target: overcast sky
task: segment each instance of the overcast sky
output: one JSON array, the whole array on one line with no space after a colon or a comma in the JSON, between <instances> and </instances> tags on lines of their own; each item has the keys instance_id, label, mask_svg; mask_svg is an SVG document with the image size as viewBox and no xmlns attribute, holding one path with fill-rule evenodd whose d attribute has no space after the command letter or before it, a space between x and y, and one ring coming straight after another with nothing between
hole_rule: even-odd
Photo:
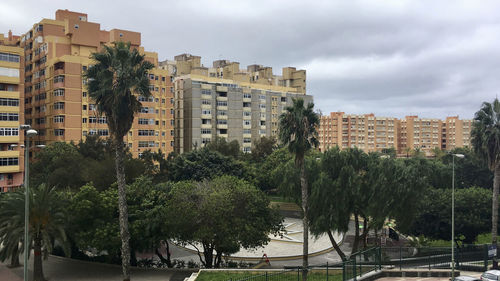
<instances>
[{"instance_id":1,"label":"overcast sky","mask_svg":"<svg viewBox=\"0 0 500 281\"><path fill-rule=\"evenodd\" d=\"M313 95L316 106L324 113L339 111L356 114L371 113L381 116L403 117L407 115L442 118L457 114L462 118L472 118L483 101L492 101L500 90L500 1L435 1L374 0L370 1L345 0L339 1L252 0L248 1L232 0L122 1L75 1L39 0L35 1L0 1L0 33L7 33L10 28L16 34L22 34L42 18L54 18L56 9L66 9L87 13L89 21L100 23L102 29L118 28L142 32L142 43L146 50L158 52L160 60L171 59L176 55L185 52L202 56L202 63L207 66L217 59L227 59L240 62L242 67L255 63L273 67L275 74L281 74L281 67L292 66L307 70L307 93Z\"/></svg>"}]
</instances>

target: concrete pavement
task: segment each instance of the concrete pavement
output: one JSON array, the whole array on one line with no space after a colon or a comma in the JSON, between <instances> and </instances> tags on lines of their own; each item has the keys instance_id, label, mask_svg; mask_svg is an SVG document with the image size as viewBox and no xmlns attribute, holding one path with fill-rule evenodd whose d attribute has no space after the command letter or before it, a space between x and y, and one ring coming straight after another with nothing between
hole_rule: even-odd
<instances>
[{"instance_id":1,"label":"concrete pavement","mask_svg":"<svg viewBox=\"0 0 500 281\"><path fill-rule=\"evenodd\" d=\"M121 266L82 261L53 256L49 256L48 260L44 260L43 264L44 274L49 281L64 281L68 280L89 281L96 281L111 280L122 281ZM182 281L186 277L190 276L191 272L185 270L165 269L150 269L132 268L131 272L132 280L157 281ZM7 268L6 264L0 263L0 281L18 281L23 280L23 267L13 268ZM30 259L29 265L30 281L32 277L32 259Z\"/></svg>"}]
</instances>

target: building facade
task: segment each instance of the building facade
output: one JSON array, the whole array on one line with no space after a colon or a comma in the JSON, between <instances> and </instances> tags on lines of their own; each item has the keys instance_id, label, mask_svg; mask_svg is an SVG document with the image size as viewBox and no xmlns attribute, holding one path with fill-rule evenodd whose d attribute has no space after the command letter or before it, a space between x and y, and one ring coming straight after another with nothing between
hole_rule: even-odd
<instances>
[{"instance_id":1,"label":"building facade","mask_svg":"<svg viewBox=\"0 0 500 281\"><path fill-rule=\"evenodd\" d=\"M377 117L373 114L355 115L350 115L343 112L333 112L328 116L321 116L320 121L320 126L318 132L321 152L337 146L342 149L357 147L367 152L371 152L380 151L398 146L398 138L399 122L396 118L382 117Z\"/></svg>"},{"instance_id":2,"label":"building facade","mask_svg":"<svg viewBox=\"0 0 500 281\"><path fill-rule=\"evenodd\" d=\"M135 158L146 149L156 150L160 149L167 154L173 150L173 83L168 71L158 68L158 58L156 53L146 52L141 45L141 33L116 29L108 31L100 29L100 24L89 22L87 14L61 10L56 10L55 19L44 19L37 23L26 33L20 37L19 46L24 49L25 64L24 69L24 105L25 123L30 125L40 133L35 138L37 144L46 144L57 141L76 142L83 140L89 135L109 136L106 118L98 113L94 102L89 98L83 74L92 63L91 54L102 50L103 46L118 41L130 42L132 48L138 49L156 67L149 73L151 98L138 97L144 105L137 115L132 128L125 140Z\"/></svg>"},{"instance_id":3,"label":"building facade","mask_svg":"<svg viewBox=\"0 0 500 281\"><path fill-rule=\"evenodd\" d=\"M246 70L239 69L239 63L222 60L215 61L212 68L201 66L201 57L183 54L175 57L174 61L161 62L159 66L176 75L175 82L175 151L179 153L190 151L203 146L219 137L224 138L228 141L238 140L243 152L251 152L253 144L262 137L277 137L279 117L286 107L291 105L293 98L303 98L306 103L312 102L312 96L305 95L305 71L289 67L283 68L283 76L273 75L272 68L255 65L248 66Z\"/></svg>"},{"instance_id":4,"label":"building facade","mask_svg":"<svg viewBox=\"0 0 500 281\"><path fill-rule=\"evenodd\" d=\"M19 186L23 183L24 153L23 145L24 139L23 133L19 128L20 124L23 124L23 108L24 88L23 84L24 60L24 50L17 45L18 38L9 31L7 38L2 34L0 34L0 192L10 191L15 187Z\"/></svg>"},{"instance_id":5,"label":"building facade","mask_svg":"<svg viewBox=\"0 0 500 281\"><path fill-rule=\"evenodd\" d=\"M351 115L340 112L333 112L326 116L321 116L319 131L320 150L325 151L330 148L337 146L342 149L358 147L366 152L381 152L387 149L394 149L399 156L409 156L415 151L419 151L431 157L435 148L449 150L459 147L470 147L470 137L472 126L472 120L459 120L458 116L445 118L446 120L422 118L415 116L407 116L403 119L388 117L377 117L373 114Z\"/></svg>"}]
</instances>

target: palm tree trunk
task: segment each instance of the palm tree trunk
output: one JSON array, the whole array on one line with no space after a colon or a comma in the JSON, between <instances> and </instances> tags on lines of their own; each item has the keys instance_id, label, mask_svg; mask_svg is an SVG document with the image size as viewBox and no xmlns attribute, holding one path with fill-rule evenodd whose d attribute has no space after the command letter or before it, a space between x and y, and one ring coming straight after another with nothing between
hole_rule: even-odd
<instances>
[{"instance_id":1,"label":"palm tree trunk","mask_svg":"<svg viewBox=\"0 0 500 281\"><path fill-rule=\"evenodd\" d=\"M44 274L43 275L42 256L41 237L37 234L34 239L34 264L33 271L34 281L45 281Z\"/></svg>"},{"instance_id":2,"label":"palm tree trunk","mask_svg":"<svg viewBox=\"0 0 500 281\"><path fill-rule=\"evenodd\" d=\"M492 244L495 248L497 246L498 228L498 198L499 194L500 176L500 163L496 163L494 173L493 193L492 204ZM498 263L497 256L493 256L493 263L492 268L494 269L498 269Z\"/></svg>"},{"instance_id":3,"label":"palm tree trunk","mask_svg":"<svg viewBox=\"0 0 500 281\"><path fill-rule=\"evenodd\" d=\"M309 232L308 221L308 189L306 175L304 159L304 155L299 159L300 169L300 177L302 196L303 223L303 271L302 280L307 281L308 261L308 236Z\"/></svg>"},{"instance_id":4,"label":"palm tree trunk","mask_svg":"<svg viewBox=\"0 0 500 281\"><path fill-rule=\"evenodd\" d=\"M126 198L126 187L124 167L124 158L123 143L122 138L116 138L115 141L116 157L115 155L116 168L116 172L118 188L119 221L120 227L120 233L122 245L121 249L122 259L122 264L123 280L126 281L130 280L130 247L129 242L130 236L128 224L128 210Z\"/></svg>"},{"instance_id":5,"label":"palm tree trunk","mask_svg":"<svg viewBox=\"0 0 500 281\"><path fill-rule=\"evenodd\" d=\"M19 257L19 248L17 244L13 250L12 257L11 255L10 267L15 268L13 267L18 267L20 266Z\"/></svg>"}]
</instances>

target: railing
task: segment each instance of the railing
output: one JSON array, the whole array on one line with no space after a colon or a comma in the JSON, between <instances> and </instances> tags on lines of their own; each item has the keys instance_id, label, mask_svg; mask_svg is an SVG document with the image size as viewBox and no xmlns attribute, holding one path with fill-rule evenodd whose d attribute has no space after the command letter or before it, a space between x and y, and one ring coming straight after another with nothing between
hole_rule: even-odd
<instances>
[{"instance_id":1,"label":"railing","mask_svg":"<svg viewBox=\"0 0 500 281\"><path fill-rule=\"evenodd\" d=\"M308 281L336 281L357 280L358 277L372 271L381 269L381 250L377 247L358 252L351 255L348 260L334 264L329 264L317 265L308 267ZM229 279L226 281L298 281L302 280L303 271L301 267L288 267L282 271L266 272L259 274L250 274L236 278Z\"/></svg>"},{"instance_id":2,"label":"railing","mask_svg":"<svg viewBox=\"0 0 500 281\"><path fill-rule=\"evenodd\" d=\"M419 248L411 247L384 247L382 250L382 257L381 264L385 266L390 266L401 270L404 268L419 268L436 269L451 268L451 248L441 247L423 247ZM457 269L475 271L486 271L488 264L488 254L487 245L471 245L469 246L464 246L459 248L455 248L455 268Z\"/></svg>"}]
</instances>

